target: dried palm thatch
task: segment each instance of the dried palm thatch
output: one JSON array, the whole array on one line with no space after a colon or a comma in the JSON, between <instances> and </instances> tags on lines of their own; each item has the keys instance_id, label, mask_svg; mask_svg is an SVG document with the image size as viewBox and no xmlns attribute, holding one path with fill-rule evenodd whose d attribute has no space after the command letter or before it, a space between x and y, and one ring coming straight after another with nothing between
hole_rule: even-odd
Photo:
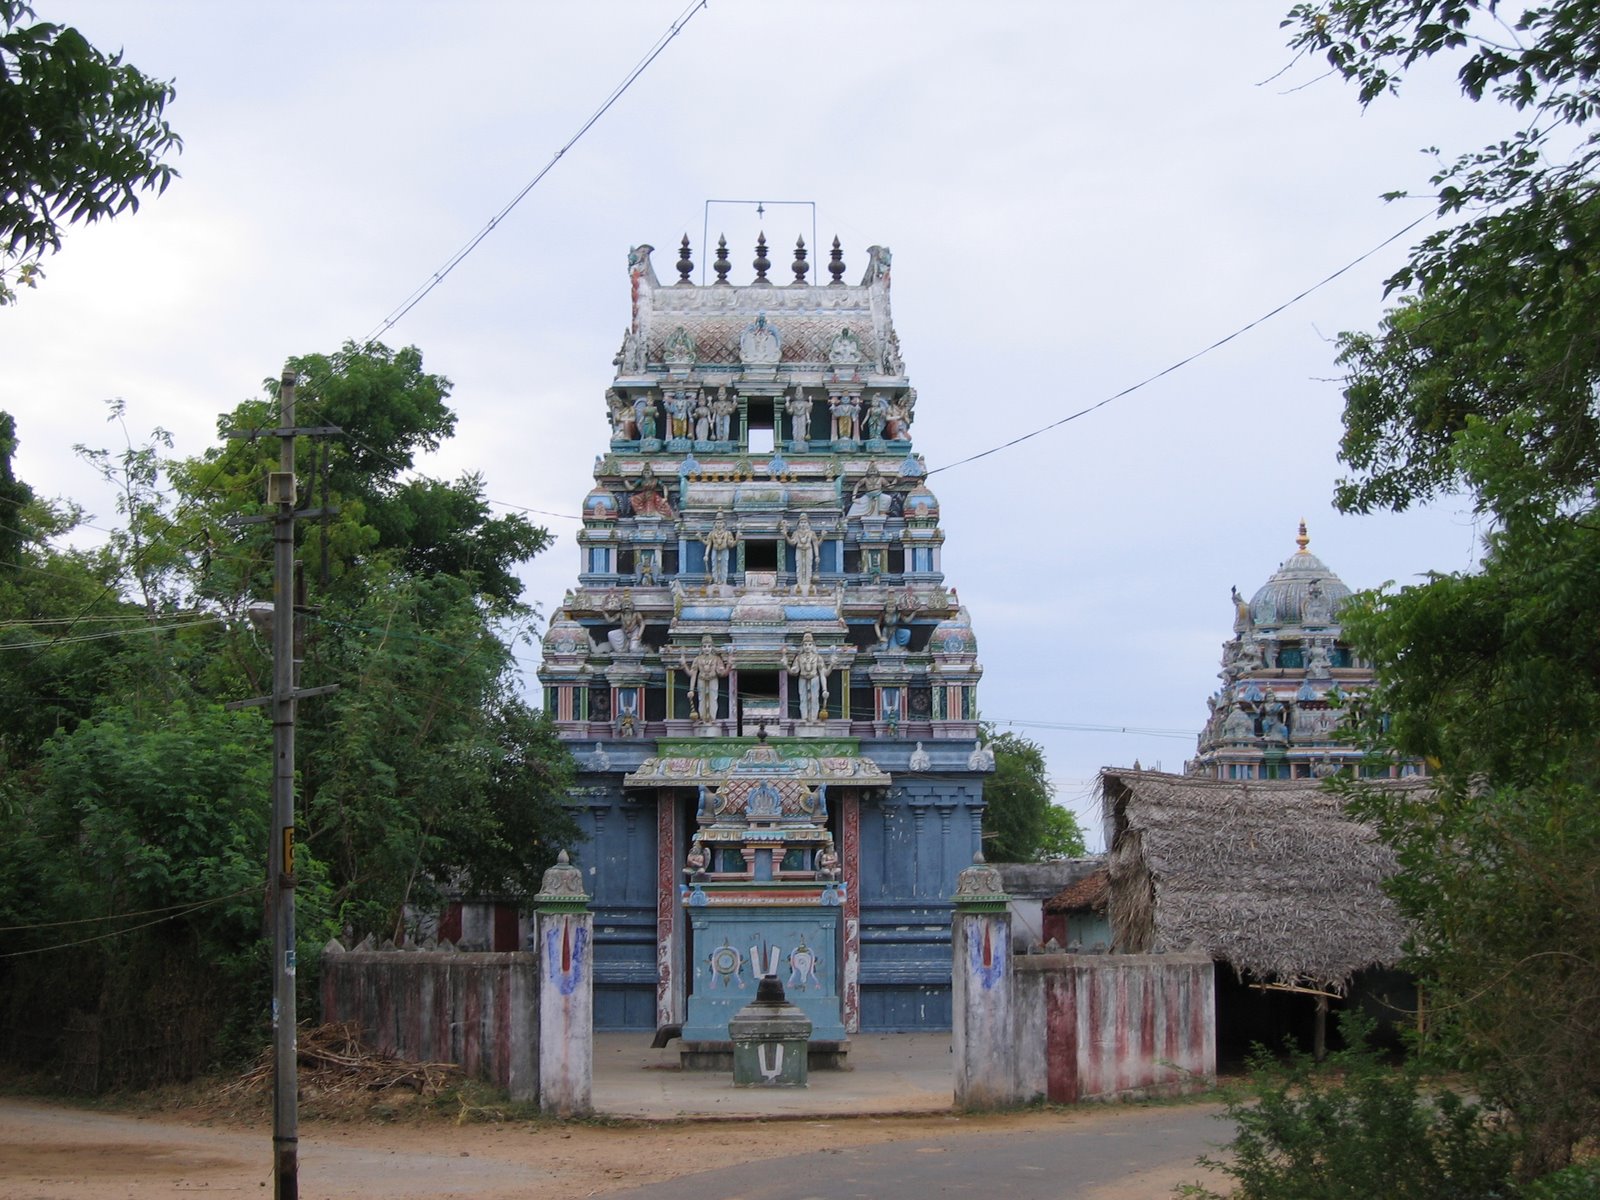
<instances>
[{"instance_id":1,"label":"dried palm thatch","mask_svg":"<svg viewBox=\"0 0 1600 1200\"><path fill-rule=\"evenodd\" d=\"M1153 953L1198 950L1230 964L1241 977L1341 992L1355 971L1398 962L1407 928L1382 886L1395 869L1394 856L1368 826L1346 815L1342 799L1314 781L1221 781L1151 772L1107 769L1101 773L1101 798L1115 828L1109 862L1113 938L1119 953ZM1427 787L1426 781L1394 781L1396 789Z\"/></svg>"}]
</instances>

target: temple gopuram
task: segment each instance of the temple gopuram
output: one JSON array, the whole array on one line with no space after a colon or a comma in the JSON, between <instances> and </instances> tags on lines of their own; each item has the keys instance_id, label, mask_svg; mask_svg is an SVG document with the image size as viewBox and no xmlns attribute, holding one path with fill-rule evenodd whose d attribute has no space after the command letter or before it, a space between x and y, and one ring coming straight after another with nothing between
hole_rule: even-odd
<instances>
[{"instance_id":1,"label":"temple gopuram","mask_svg":"<svg viewBox=\"0 0 1600 1200\"><path fill-rule=\"evenodd\" d=\"M1375 675L1346 642L1337 614L1352 590L1310 550L1305 521L1300 521L1295 551L1247 602L1235 588L1233 637L1223 645L1222 688L1208 698L1209 718L1198 740L1197 755L1186 764L1185 774L1228 780L1322 778L1338 774L1409 776L1422 773L1421 763L1373 763L1366 760L1360 747L1341 738L1341 727L1351 701L1371 690Z\"/></svg>"},{"instance_id":2,"label":"temple gopuram","mask_svg":"<svg viewBox=\"0 0 1600 1200\"><path fill-rule=\"evenodd\" d=\"M719 240L711 282L697 283L686 236L670 284L659 281L648 245L629 251L630 318L603 403L611 432L582 508L577 582L551 617L539 673L546 707L579 766L571 807L587 838L574 849L594 907L595 1026L606 1030L682 1027L686 1046L725 1043L727 1017L752 999L759 977L775 974L813 1023L813 1049L858 1031L950 1027L950 894L981 843L982 787L994 759L978 742L976 645L970 619L943 575L940 509L912 440L917 411L890 314L890 251L872 246L861 282L850 285L837 238L822 282L802 240L777 280L762 236L749 282L731 283L726 241Z\"/></svg>"}]
</instances>

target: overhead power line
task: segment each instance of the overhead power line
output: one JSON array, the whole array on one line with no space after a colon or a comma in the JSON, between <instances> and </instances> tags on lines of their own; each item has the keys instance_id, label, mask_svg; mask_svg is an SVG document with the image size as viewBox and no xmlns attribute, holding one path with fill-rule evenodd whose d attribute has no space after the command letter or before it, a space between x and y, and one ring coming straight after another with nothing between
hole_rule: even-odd
<instances>
[{"instance_id":1,"label":"overhead power line","mask_svg":"<svg viewBox=\"0 0 1600 1200\"><path fill-rule=\"evenodd\" d=\"M1149 736L1192 740L1196 735L1196 730L1176 730L1126 725L1103 725L1061 722L1018 720L994 718L992 723L998 726L1078 732L1114 733L1138 736Z\"/></svg>"},{"instance_id":2,"label":"overhead power line","mask_svg":"<svg viewBox=\"0 0 1600 1200\"><path fill-rule=\"evenodd\" d=\"M1338 278L1414 229L1436 214L1429 212L1413 221L1364 253L1259 317L1236 329L1205 347L1104 399L1041 427L980 452L929 470L926 474L931 475L979 460L1015 446L1096 411L1143 388L1216 350L1279 314Z\"/></svg>"},{"instance_id":3,"label":"overhead power line","mask_svg":"<svg viewBox=\"0 0 1600 1200\"><path fill-rule=\"evenodd\" d=\"M47 946L16 951L0 952L0 959L9 959L51 952L96 943L175 920L243 894L243 891L188 904L167 915L100 934Z\"/></svg>"},{"instance_id":4,"label":"overhead power line","mask_svg":"<svg viewBox=\"0 0 1600 1200\"><path fill-rule=\"evenodd\" d=\"M223 617L215 616L195 619L142 625L73 636L57 636L44 643L22 642L0 644L0 652L11 651L26 651L31 652L58 646L133 636L222 623ZM69 623L69 629L74 622L53 622L58 623Z\"/></svg>"},{"instance_id":5,"label":"overhead power line","mask_svg":"<svg viewBox=\"0 0 1600 1200\"><path fill-rule=\"evenodd\" d=\"M621 97L677 36L700 9L706 7L708 0L693 0L621 82L539 172L480 230L439 269L363 339L362 345L378 340L417 305L455 269L543 179L560 160Z\"/></svg>"}]
</instances>

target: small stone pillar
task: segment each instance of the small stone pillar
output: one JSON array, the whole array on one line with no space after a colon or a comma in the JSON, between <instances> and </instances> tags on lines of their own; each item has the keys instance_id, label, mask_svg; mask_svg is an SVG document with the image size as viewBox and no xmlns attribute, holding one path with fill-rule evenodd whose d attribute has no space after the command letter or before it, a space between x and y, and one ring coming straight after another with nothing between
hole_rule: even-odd
<instances>
[{"instance_id":1,"label":"small stone pillar","mask_svg":"<svg viewBox=\"0 0 1600 1200\"><path fill-rule=\"evenodd\" d=\"M998 871L985 863L980 849L971 866L960 873L953 901L952 932L953 958L952 985L953 1054L955 1059L954 1101L957 1108L982 1109L1007 1106L1017 1102L1010 917L1008 902Z\"/></svg>"},{"instance_id":2,"label":"small stone pillar","mask_svg":"<svg viewBox=\"0 0 1600 1200\"><path fill-rule=\"evenodd\" d=\"M729 1018L729 1035L733 1044L734 1086L805 1087L808 1082L808 1043L813 1024L805 1013L787 1001L782 983L775 974L760 977L754 1000Z\"/></svg>"},{"instance_id":3,"label":"small stone pillar","mask_svg":"<svg viewBox=\"0 0 1600 1200\"><path fill-rule=\"evenodd\" d=\"M539 1102L542 1111L562 1116L587 1114L592 1111L593 1040L592 1033L592 919L580 870L570 863L566 850L559 852L557 864L544 873L540 893L535 896L537 949L540 959L539 1030Z\"/></svg>"}]
</instances>

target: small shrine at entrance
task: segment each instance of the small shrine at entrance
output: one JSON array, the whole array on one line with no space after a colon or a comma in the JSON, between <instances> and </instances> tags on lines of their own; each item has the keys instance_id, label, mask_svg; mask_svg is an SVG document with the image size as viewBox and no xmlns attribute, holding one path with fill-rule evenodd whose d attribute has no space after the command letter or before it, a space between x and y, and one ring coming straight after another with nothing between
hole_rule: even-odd
<instances>
[{"instance_id":1,"label":"small shrine at entrance","mask_svg":"<svg viewBox=\"0 0 1600 1200\"><path fill-rule=\"evenodd\" d=\"M726 743L667 744L664 757L649 760L624 781L631 787L692 780L697 790L695 823L679 893L698 952L692 967L693 984L682 1034L687 1043L726 1041L729 1018L748 1003L761 976L775 976L782 982L789 1001L810 1019L812 1042L839 1042L846 1037L835 949L843 939L841 919L849 887L828 821L828 785L887 785L889 777L845 746L806 742L779 748L761 737L735 759Z\"/></svg>"},{"instance_id":2,"label":"small shrine at entrance","mask_svg":"<svg viewBox=\"0 0 1600 1200\"><path fill-rule=\"evenodd\" d=\"M994 761L978 741L976 641L970 617L944 579L941 510L911 436L918 411L891 316L889 250L872 246L861 282L849 285L838 240L820 271L801 240L788 279L775 279L763 236L747 283L733 284L726 243L718 242L711 283L697 283L687 237L679 249L674 283L659 281L647 245L629 252L630 317L604 403L611 430L582 509L577 582L557 607L543 643L543 700L580 769L570 807L587 837L574 851L593 902L596 1027L645 1029L682 1025L686 1040L727 1041L727 1019L749 1002L761 976L775 975L813 1024L812 1046L864 1030L950 1027L950 894L981 842L982 784Z\"/></svg>"}]
</instances>

